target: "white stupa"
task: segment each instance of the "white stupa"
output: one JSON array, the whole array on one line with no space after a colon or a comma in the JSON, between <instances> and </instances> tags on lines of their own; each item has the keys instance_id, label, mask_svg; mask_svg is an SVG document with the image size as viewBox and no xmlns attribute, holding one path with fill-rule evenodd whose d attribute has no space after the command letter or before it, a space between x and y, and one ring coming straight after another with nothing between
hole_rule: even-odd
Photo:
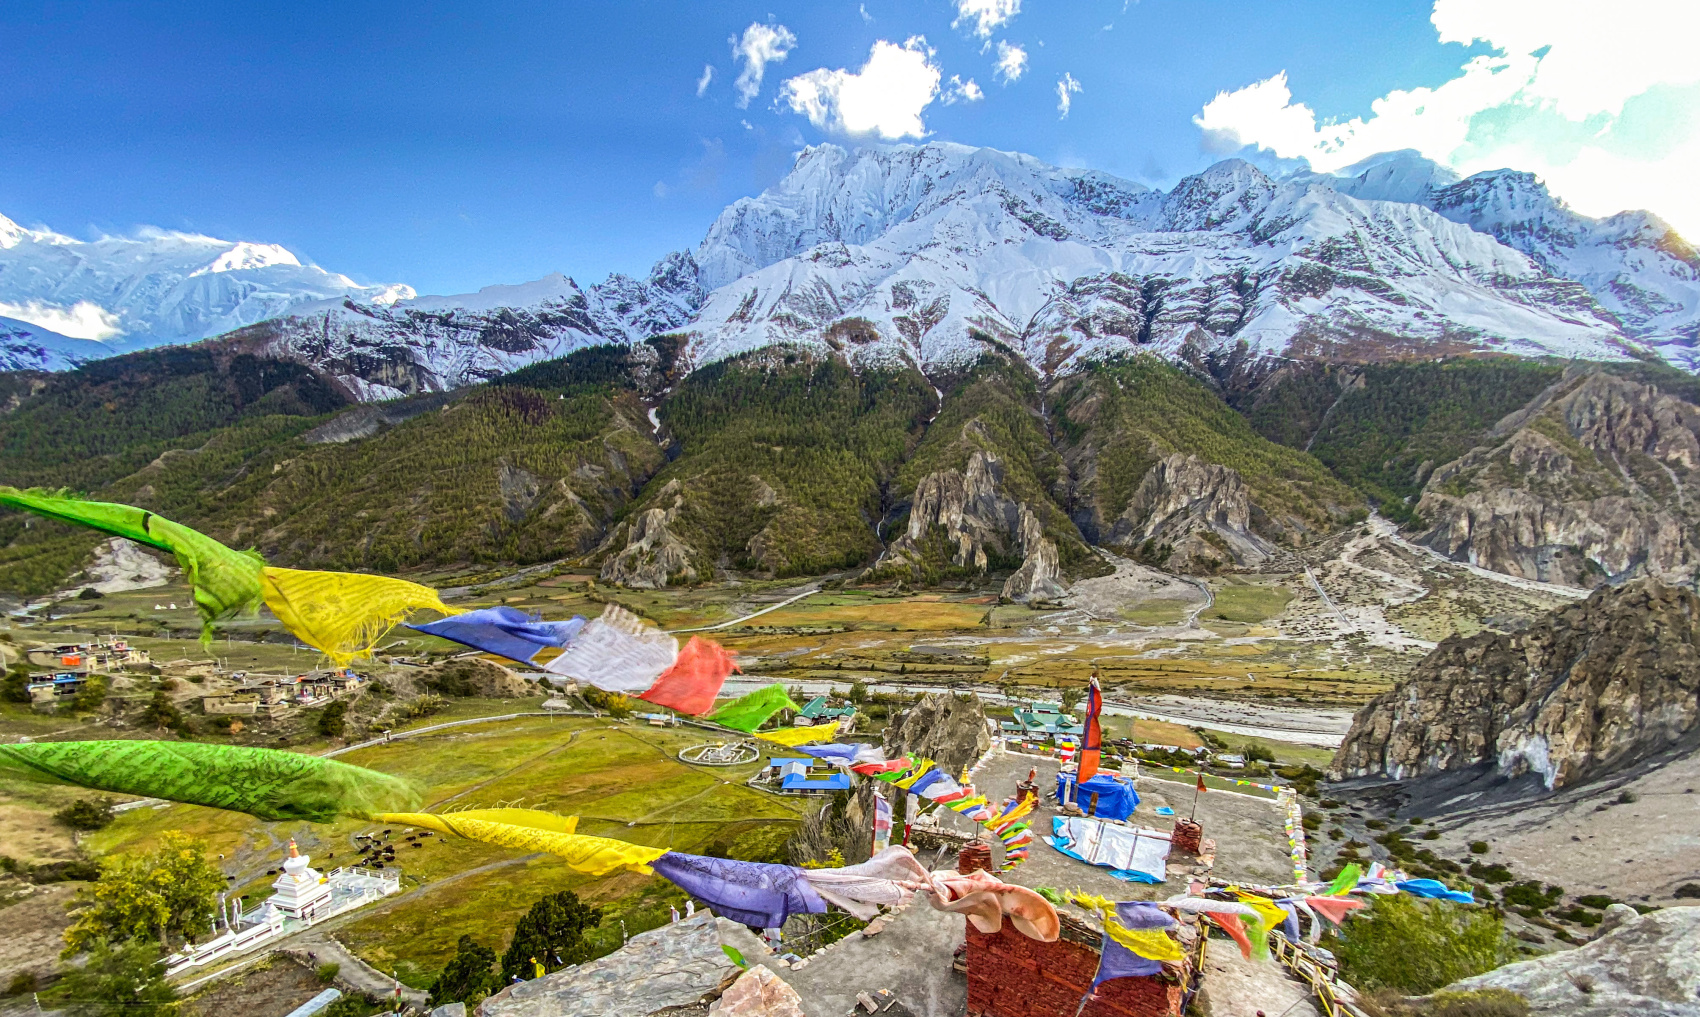
<instances>
[{"instance_id":1,"label":"white stupa","mask_svg":"<svg viewBox=\"0 0 1700 1017\"><path fill-rule=\"evenodd\" d=\"M309 921L330 907L332 891L327 879L309 865L311 857L299 853L296 842L292 839L289 843L288 856L283 865L283 871L273 883L274 893L267 903L290 918Z\"/></svg>"}]
</instances>

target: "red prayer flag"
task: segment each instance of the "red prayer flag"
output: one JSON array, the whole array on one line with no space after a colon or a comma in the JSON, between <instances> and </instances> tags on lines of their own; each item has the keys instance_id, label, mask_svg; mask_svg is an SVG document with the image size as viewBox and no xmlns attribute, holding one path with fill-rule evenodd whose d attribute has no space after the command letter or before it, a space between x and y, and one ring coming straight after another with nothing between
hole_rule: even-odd
<instances>
[{"instance_id":1,"label":"red prayer flag","mask_svg":"<svg viewBox=\"0 0 1700 1017\"><path fill-rule=\"evenodd\" d=\"M1077 782L1084 782L1091 779L1098 771L1102 738L1100 719L1102 699L1097 677L1094 673L1089 685L1087 712L1079 755Z\"/></svg>"},{"instance_id":2,"label":"red prayer flag","mask_svg":"<svg viewBox=\"0 0 1700 1017\"><path fill-rule=\"evenodd\" d=\"M1196 791L1200 793L1206 792L1208 790L1205 783L1202 771L1199 771L1197 777Z\"/></svg>"},{"instance_id":3,"label":"red prayer flag","mask_svg":"<svg viewBox=\"0 0 1700 1017\"><path fill-rule=\"evenodd\" d=\"M729 674L738 669L732 654L716 643L694 635L670 666L659 675L652 686L636 698L692 715L705 714L713 708L716 697Z\"/></svg>"}]
</instances>

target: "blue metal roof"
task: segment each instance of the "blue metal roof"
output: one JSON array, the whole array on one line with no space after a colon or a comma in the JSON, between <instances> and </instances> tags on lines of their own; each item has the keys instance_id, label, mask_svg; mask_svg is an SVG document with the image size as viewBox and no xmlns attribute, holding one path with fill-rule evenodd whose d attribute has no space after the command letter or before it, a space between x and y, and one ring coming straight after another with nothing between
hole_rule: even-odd
<instances>
[{"instance_id":1,"label":"blue metal roof","mask_svg":"<svg viewBox=\"0 0 1700 1017\"><path fill-rule=\"evenodd\" d=\"M849 774L842 772L838 772L828 776L820 777L807 777L792 775L785 777L781 786L783 790L849 790L851 786Z\"/></svg>"}]
</instances>

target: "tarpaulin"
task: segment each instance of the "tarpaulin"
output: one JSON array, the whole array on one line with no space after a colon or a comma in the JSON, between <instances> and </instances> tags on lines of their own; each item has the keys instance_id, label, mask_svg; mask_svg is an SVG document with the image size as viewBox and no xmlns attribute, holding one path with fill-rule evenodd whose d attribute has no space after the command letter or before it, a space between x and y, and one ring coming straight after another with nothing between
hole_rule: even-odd
<instances>
[{"instance_id":1,"label":"tarpaulin","mask_svg":"<svg viewBox=\"0 0 1700 1017\"><path fill-rule=\"evenodd\" d=\"M585 625L585 619L577 616L565 621L546 621L511 607L499 606L471 611L422 624L408 624L409 628L524 663L534 663L537 654L548 647L565 648Z\"/></svg>"},{"instance_id":2,"label":"tarpaulin","mask_svg":"<svg viewBox=\"0 0 1700 1017\"><path fill-rule=\"evenodd\" d=\"M1475 900L1470 892L1454 890L1434 879L1412 879L1399 881L1395 883L1399 890L1424 898L1442 899L1459 903L1475 904Z\"/></svg>"},{"instance_id":3,"label":"tarpaulin","mask_svg":"<svg viewBox=\"0 0 1700 1017\"><path fill-rule=\"evenodd\" d=\"M305 754L270 749L183 742L122 740L31 743L0 745L0 773L36 780L242 812L264 820L330 822L342 815L366 815L390 809L411 807L419 801L419 792L399 777Z\"/></svg>"},{"instance_id":4,"label":"tarpaulin","mask_svg":"<svg viewBox=\"0 0 1700 1017\"><path fill-rule=\"evenodd\" d=\"M201 642L211 640L211 622L256 610L262 598L260 571L265 561L254 551L236 551L203 534L144 509L120 504L90 501L34 489L26 491L0 485L0 505L24 509L43 516L86 526L173 553L189 584L202 622Z\"/></svg>"},{"instance_id":5,"label":"tarpaulin","mask_svg":"<svg viewBox=\"0 0 1700 1017\"><path fill-rule=\"evenodd\" d=\"M1072 774L1059 772L1057 779L1057 798L1062 801L1065 796L1089 816L1102 819L1125 820L1133 813L1139 801L1139 797L1131 782L1104 772L1082 783L1076 783Z\"/></svg>"},{"instance_id":6,"label":"tarpaulin","mask_svg":"<svg viewBox=\"0 0 1700 1017\"><path fill-rule=\"evenodd\" d=\"M1170 836L1162 832L1108 824L1086 818L1053 816L1053 833L1046 841L1061 853L1087 863L1112 869L1111 875L1124 881L1154 883L1166 880L1166 861L1171 847Z\"/></svg>"},{"instance_id":7,"label":"tarpaulin","mask_svg":"<svg viewBox=\"0 0 1700 1017\"><path fill-rule=\"evenodd\" d=\"M392 628L414 610L432 610L446 615L452 613L433 589L407 581L367 574L297 570L267 566L261 570L261 584L266 604L284 626L304 642L322 651L337 667L346 667L356 656L367 656Z\"/></svg>"}]
</instances>

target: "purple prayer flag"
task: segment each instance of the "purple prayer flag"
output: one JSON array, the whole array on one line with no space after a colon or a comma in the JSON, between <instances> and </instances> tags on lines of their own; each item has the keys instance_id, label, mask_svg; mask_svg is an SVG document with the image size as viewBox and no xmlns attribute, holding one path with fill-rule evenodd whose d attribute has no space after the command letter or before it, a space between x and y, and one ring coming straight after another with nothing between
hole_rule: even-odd
<instances>
[{"instance_id":1,"label":"purple prayer flag","mask_svg":"<svg viewBox=\"0 0 1700 1017\"><path fill-rule=\"evenodd\" d=\"M670 852L651 863L655 871L709 906L719 915L744 925L765 929L780 927L789 915L799 913L824 913L828 906L806 879L804 870L791 866L724 859Z\"/></svg>"},{"instance_id":2,"label":"purple prayer flag","mask_svg":"<svg viewBox=\"0 0 1700 1017\"><path fill-rule=\"evenodd\" d=\"M1117 943L1106 933L1103 938L1100 966L1093 982L1093 992L1104 981L1125 977L1149 977L1163 970L1160 962L1143 958ZM1122 902L1116 904L1117 921L1130 930L1169 928L1175 920L1148 902Z\"/></svg>"},{"instance_id":3,"label":"purple prayer flag","mask_svg":"<svg viewBox=\"0 0 1700 1017\"><path fill-rule=\"evenodd\" d=\"M530 665L544 647L566 647L585 624L585 619L577 616L565 621L547 622L511 607L499 606L452 615L435 621L407 627Z\"/></svg>"}]
</instances>

